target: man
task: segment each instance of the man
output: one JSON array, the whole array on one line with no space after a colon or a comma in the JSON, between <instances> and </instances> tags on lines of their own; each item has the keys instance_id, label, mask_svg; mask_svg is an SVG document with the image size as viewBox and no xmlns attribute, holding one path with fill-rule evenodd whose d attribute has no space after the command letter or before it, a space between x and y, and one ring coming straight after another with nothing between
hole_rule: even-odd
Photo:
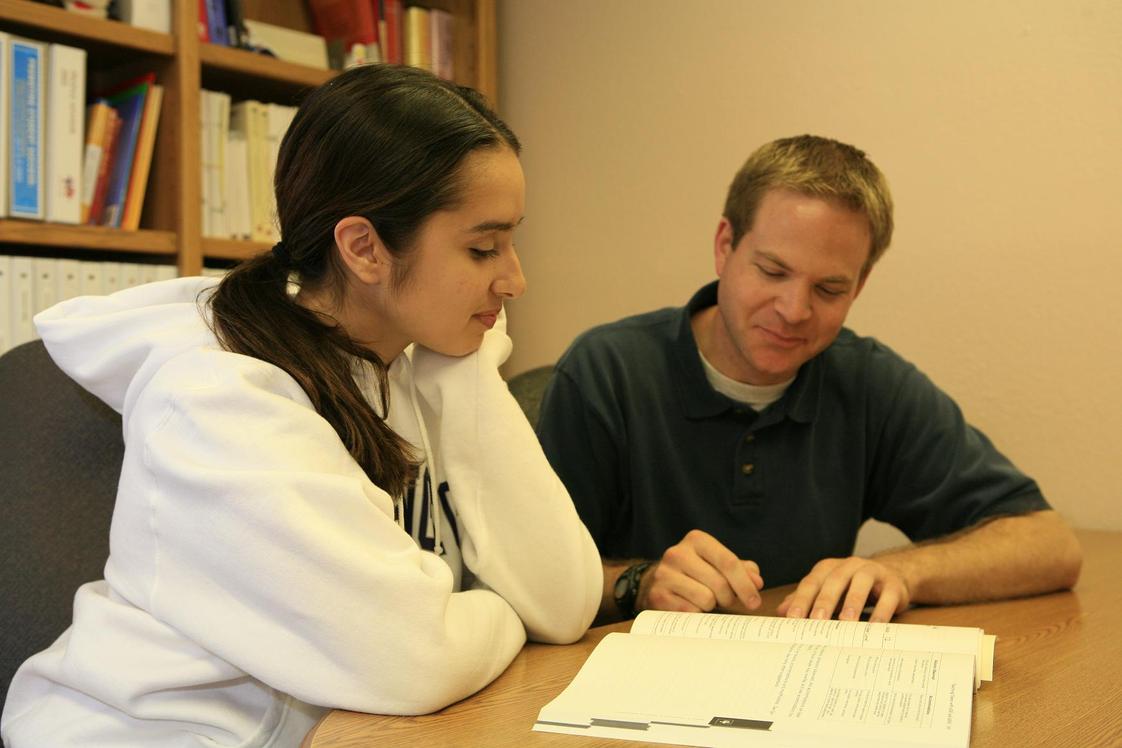
<instances>
[{"instance_id":1,"label":"man","mask_svg":"<svg viewBox=\"0 0 1122 748\"><path fill-rule=\"evenodd\" d=\"M751 611L760 606L759 588L799 582L777 611L790 617L855 619L872 603L871 621L887 621L911 604L942 604L1040 593L1074 585L1082 555L1073 533L1046 502L1038 487L997 451L985 436L967 424L955 403L909 363L873 338L861 338L842 326L847 314L890 242L893 226L891 197L884 177L860 149L831 140L803 135L769 143L753 153L732 182L713 245L718 280L697 292L686 307L654 311L591 330L579 337L559 362L543 402L538 432L548 457L567 487L606 560L600 622L633 615L641 609ZM851 556L858 527L871 516L903 529L916 545L866 558Z\"/></svg>"}]
</instances>

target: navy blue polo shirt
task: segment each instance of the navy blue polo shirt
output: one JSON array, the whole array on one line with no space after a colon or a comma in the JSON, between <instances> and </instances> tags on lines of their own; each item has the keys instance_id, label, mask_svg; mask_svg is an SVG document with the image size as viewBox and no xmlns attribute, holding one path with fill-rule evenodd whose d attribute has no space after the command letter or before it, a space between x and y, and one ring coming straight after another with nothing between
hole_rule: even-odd
<instances>
[{"instance_id":1,"label":"navy blue polo shirt","mask_svg":"<svg viewBox=\"0 0 1122 748\"><path fill-rule=\"evenodd\" d=\"M708 532L742 558L757 561L768 587L799 581L820 558L850 556L859 526L870 517L895 525L915 541L942 536L989 517L1049 508L1036 483L1013 466L981 432L967 424L955 402L913 365L879 342L844 329L828 348L803 366L782 398L758 413L715 391L707 381L690 324L693 314L716 303L716 282L699 290L686 307L662 309L598 327L581 335L559 361L542 403L538 434L545 451L605 558L658 558L694 527Z\"/></svg>"}]
</instances>

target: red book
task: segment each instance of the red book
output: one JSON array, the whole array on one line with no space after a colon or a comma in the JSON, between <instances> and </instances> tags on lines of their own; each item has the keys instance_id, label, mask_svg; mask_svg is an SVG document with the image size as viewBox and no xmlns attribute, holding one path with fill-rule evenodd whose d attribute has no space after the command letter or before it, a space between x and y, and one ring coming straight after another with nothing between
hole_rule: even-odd
<instances>
[{"instance_id":1,"label":"red book","mask_svg":"<svg viewBox=\"0 0 1122 748\"><path fill-rule=\"evenodd\" d=\"M91 225L100 225L108 189L111 166L117 156L117 146L122 120L115 109L110 108L109 121L106 127L106 134L102 149L102 157L99 163L97 179L87 221Z\"/></svg>"},{"instance_id":2,"label":"red book","mask_svg":"<svg viewBox=\"0 0 1122 748\"><path fill-rule=\"evenodd\" d=\"M205 42L209 42L210 38L208 29L209 23L206 6L206 0L198 0L197 5L198 23L197 27L199 40Z\"/></svg>"},{"instance_id":3,"label":"red book","mask_svg":"<svg viewBox=\"0 0 1122 748\"><path fill-rule=\"evenodd\" d=\"M366 45L378 42L377 25L372 7L371 0L309 0L308 4L311 9L317 33L329 42L338 39L343 41L345 49L349 51L354 44Z\"/></svg>"},{"instance_id":4,"label":"red book","mask_svg":"<svg viewBox=\"0 0 1122 748\"><path fill-rule=\"evenodd\" d=\"M386 35L382 42L383 60L388 63L401 64L403 60L402 32L403 26L403 9L402 0L384 0L384 8Z\"/></svg>"}]
</instances>

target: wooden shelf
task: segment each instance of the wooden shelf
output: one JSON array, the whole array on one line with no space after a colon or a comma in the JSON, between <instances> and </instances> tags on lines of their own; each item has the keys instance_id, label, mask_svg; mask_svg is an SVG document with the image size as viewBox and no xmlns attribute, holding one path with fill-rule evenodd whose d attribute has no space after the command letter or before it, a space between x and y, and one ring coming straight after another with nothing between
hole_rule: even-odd
<instances>
[{"instance_id":1,"label":"wooden shelf","mask_svg":"<svg viewBox=\"0 0 1122 748\"><path fill-rule=\"evenodd\" d=\"M174 232L147 230L129 231L97 226L77 226L11 219L0 220L0 243L91 250L114 251L174 256L176 252L176 236Z\"/></svg>"},{"instance_id":2,"label":"wooden shelf","mask_svg":"<svg viewBox=\"0 0 1122 748\"><path fill-rule=\"evenodd\" d=\"M99 256L109 253L145 254L172 258L182 275L199 274L205 260L238 261L268 249L267 244L201 237L201 198L200 89L229 92L235 101L248 98L289 105L298 103L305 92L324 83L337 73L282 61L272 57L199 41L198 36L198 0L170 0L172 32L166 35L116 21L96 19L30 0L0 0L0 30L47 42L57 42L87 49L88 91L143 72L154 71L165 92L140 230L128 232L104 227L63 225L17 220L0 220L0 254L15 254L30 248L37 254L68 256L84 252ZM456 80L478 89L495 101L495 0L432 0L431 5L448 10L455 18ZM305 0L244 0L245 17L308 32L312 19Z\"/></svg>"},{"instance_id":3,"label":"wooden shelf","mask_svg":"<svg viewBox=\"0 0 1122 748\"><path fill-rule=\"evenodd\" d=\"M44 38L44 31L52 32L48 41L68 40L81 46L89 41L158 55L172 56L175 52L174 36L135 27L116 21L84 17L64 9L25 0L0 0L0 21L5 22L5 27L19 26L18 32L40 39Z\"/></svg>"},{"instance_id":4,"label":"wooden shelf","mask_svg":"<svg viewBox=\"0 0 1122 748\"><path fill-rule=\"evenodd\" d=\"M231 260L242 260L250 258L270 248L269 244L260 242L232 240L204 237L202 241L203 258Z\"/></svg>"},{"instance_id":5,"label":"wooden shelf","mask_svg":"<svg viewBox=\"0 0 1122 748\"><path fill-rule=\"evenodd\" d=\"M240 49L205 43L199 46L199 58L201 65L201 83L203 88L210 90L221 90L233 93L235 100L245 97L266 101L291 103L298 100L301 94L325 82L335 75L336 71L318 69L277 59L277 58Z\"/></svg>"},{"instance_id":6,"label":"wooden shelf","mask_svg":"<svg viewBox=\"0 0 1122 748\"><path fill-rule=\"evenodd\" d=\"M266 55L207 43L200 46L199 57L205 71L210 68L241 74L247 78L262 79L284 82L310 87L318 86L333 77L337 72L330 70L323 70L285 61Z\"/></svg>"}]
</instances>

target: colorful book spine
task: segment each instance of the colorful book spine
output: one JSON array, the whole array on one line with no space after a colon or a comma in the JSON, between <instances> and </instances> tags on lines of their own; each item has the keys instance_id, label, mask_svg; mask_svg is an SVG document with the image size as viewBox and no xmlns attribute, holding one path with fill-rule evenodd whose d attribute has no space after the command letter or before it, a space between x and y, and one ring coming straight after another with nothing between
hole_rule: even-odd
<instances>
[{"instance_id":1,"label":"colorful book spine","mask_svg":"<svg viewBox=\"0 0 1122 748\"><path fill-rule=\"evenodd\" d=\"M100 171L107 130L110 121L112 109L104 100L98 100L87 108L85 135L86 142L83 157L80 205L80 223L84 224L88 223L91 208Z\"/></svg>"},{"instance_id":2,"label":"colorful book spine","mask_svg":"<svg viewBox=\"0 0 1122 748\"><path fill-rule=\"evenodd\" d=\"M110 111L104 140L102 146L102 154L95 180L95 185L87 223L93 225L101 225L106 197L113 162L116 154L120 131L121 119L116 110L109 106Z\"/></svg>"},{"instance_id":3,"label":"colorful book spine","mask_svg":"<svg viewBox=\"0 0 1122 748\"><path fill-rule=\"evenodd\" d=\"M428 9L417 6L410 6L405 9L404 22L404 64L431 71L432 67L431 42L431 23Z\"/></svg>"},{"instance_id":4,"label":"colorful book spine","mask_svg":"<svg viewBox=\"0 0 1122 748\"><path fill-rule=\"evenodd\" d=\"M385 31L382 40L382 48L384 60L388 63L397 64L402 64L404 59L403 52L403 16L404 12L402 0L384 0L382 7Z\"/></svg>"},{"instance_id":5,"label":"colorful book spine","mask_svg":"<svg viewBox=\"0 0 1122 748\"><path fill-rule=\"evenodd\" d=\"M121 127L105 200L104 212L101 221L102 225L116 228L120 227L126 195L136 150L145 101L155 76L150 74L142 77L139 83L118 93L108 96L107 100L117 111L121 118Z\"/></svg>"},{"instance_id":6,"label":"colorful book spine","mask_svg":"<svg viewBox=\"0 0 1122 748\"><path fill-rule=\"evenodd\" d=\"M227 26L225 13L224 0L206 0L206 9L208 24L208 36L211 43L224 46L228 46L227 37Z\"/></svg>"},{"instance_id":7,"label":"colorful book spine","mask_svg":"<svg viewBox=\"0 0 1122 748\"><path fill-rule=\"evenodd\" d=\"M10 74L10 116L9 125L10 141L9 164L9 215L13 217L42 220L45 215L45 193L43 179L43 157L45 80L43 70L47 47L42 43L10 36L8 63Z\"/></svg>"},{"instance_id":8,"label":"colorful book spine","mask_svg":"<svg viewBox=\"0 0 1122 748\"><path fill-rule=\"evenodd\" d=\"M81 220L81 193L84 138L84 109L87 54L86 50L55 43L48 47L45 158L46 220L77 225Z\"/></svg>"},{"instance_id":9,"label":"colorful book spine","mask_svg":"<svg viewBox=\"0 0 1122 748\"><path fill-rule=\"evenodd\" d=\"M133 160L133 167L130 174L120 226L124 230L138 230L147 185L162 101L163 87L155 84L150 87L146 98L139 131L135 156Z\"/></svg>"},{"instance_id":10,"label":"colorful book spine","mask_svg":"<svg viewBox=\"0 0 1122 748\"><path fill-rule=\"evenodd\" d=\"M454 52L453 48L454 18L450 12L433 8L429 13L430 23L432 72L439 77L448 80L452 80L454 72Z\"/></svg>"}]
</instances>

